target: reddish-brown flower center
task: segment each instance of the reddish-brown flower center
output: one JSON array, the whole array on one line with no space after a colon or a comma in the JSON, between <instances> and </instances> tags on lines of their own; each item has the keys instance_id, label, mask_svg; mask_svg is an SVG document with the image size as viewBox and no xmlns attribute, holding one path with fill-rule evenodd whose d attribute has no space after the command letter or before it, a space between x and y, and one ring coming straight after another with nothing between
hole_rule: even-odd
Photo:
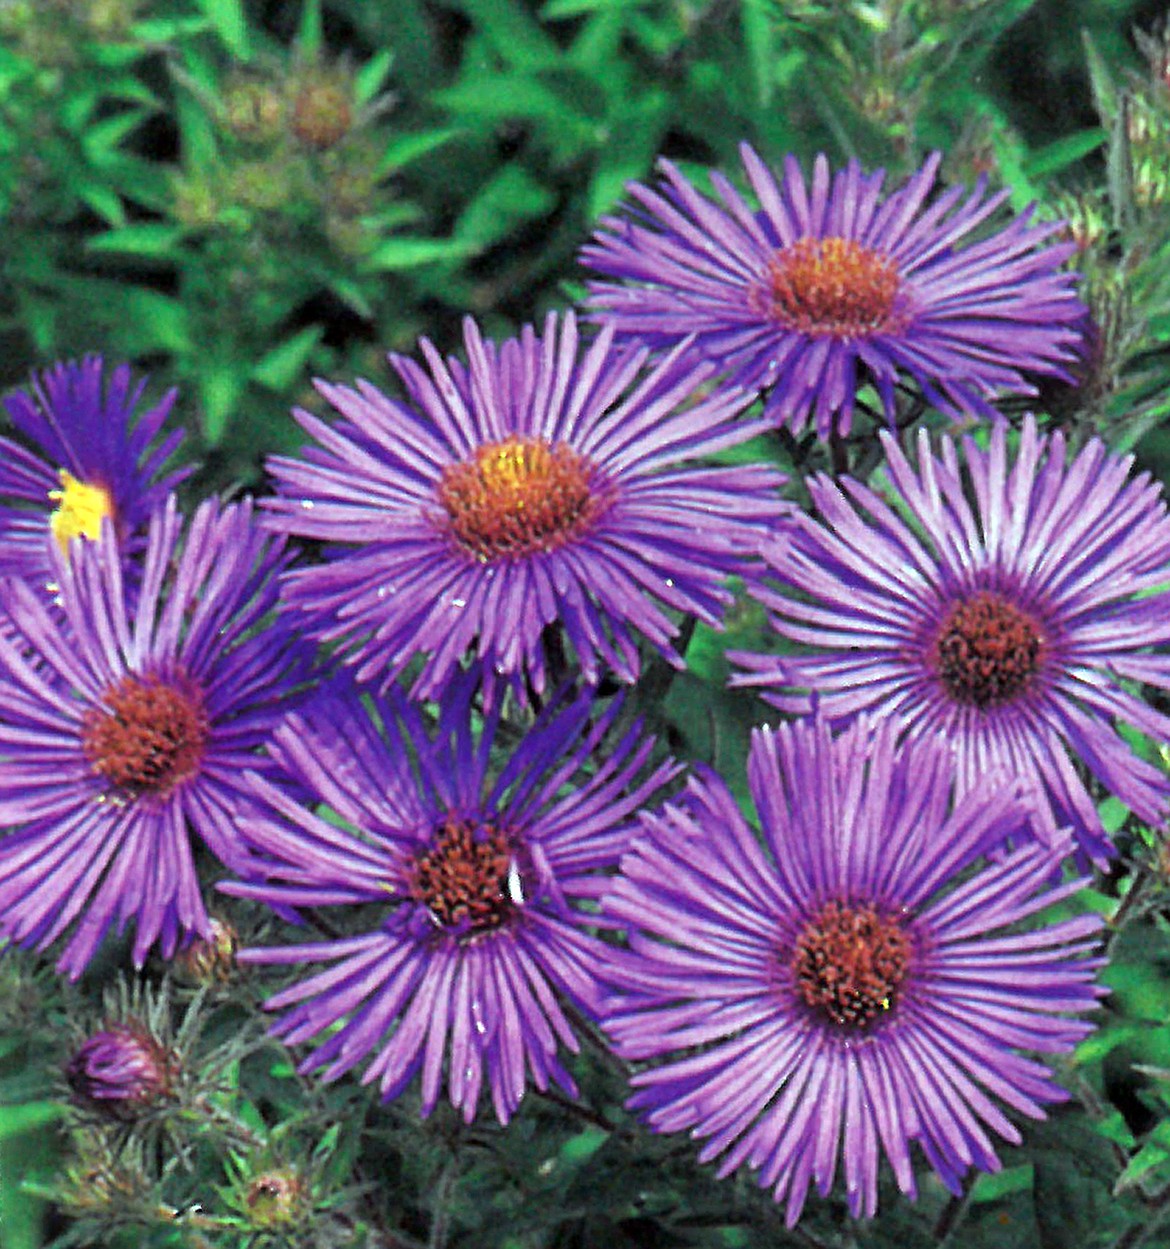
<instances>
[{"instance_id":1,"label":"reddish-brown flower center","mask_svg":"<svg viewBox=\"0 0 1170 1249\"><path fill-rule=\"evenodd\" d=\"M983 709L1009 702L1023 691L1040 665L1044 647L1044 637L1039 622L998 593L984 591L956 604L940 628L934 645L936 670L948 693L958 702Z\"/></svg>"},{"instance_id":2,"label":"reddish-brown flower center","mask_svg":"<svg viewBox=\"0 0 1170 1249\"><path fill-rule=\"evenodd\" d=\"M450 532L462 548L483 563L551 550L580 535L597 516L603 502L593 485L590 463L566 444L515 436L479 447L470 459L445 467L438 489L438 499L445 512Z\"/></svg>"},{"instance_id":3,"label":"reddish-brown flower center","mask_svg":"<svg viewBox=\"0 0 1170 1249\"><path fill-rule=\"evenodd\" d=\"M492 823L449 815L437 829L433 845L417 858L410 886L412 896L426 907L438 925L470 935L498 928L507 920L518 901L511 878L516 870L513 853L506 833Z\"/></svg>"},{"instance_id":4,"label":"reddish-brown flower center","mask_svg":"<svg viewBox=\"0 0 1170 1249\"><path fill-rule=\"evenodd\" d=\"M837 1025L862 1029L881 1013L892 1009L908 968L911 951L910 939L896 918L883 913L871 905L851 905L830 901L804 929L796 942L792 965L799 994L807 1005Z\"/></svg>"},{"instance_id":5,"label":"reddish-brown flower center","mask_svg":"<svg viewBox=\"0 0 1170 1249\"><path fill-rule=\"evenodd\" d=\"M200 689L185 679L166 680L153 676L128 675L105 692L101 707L88 710L82 722L82 747L93 769L117 789L133 794L150 793L163 798L197 773L202 762L210 726Z\"/></svg>"},{"instance_id":6,"label":"reddish-brown flower center","mask_svg":"<svg viewBox=\"0 0 1170 1249\"><path fill-rule=\"evenodd\" d=\"M754 293L758 309L785 327L814 337L857 338L897 326L896 301L902 284L894 261L883 253L846 238L830 237L817 239L807 237L777 251L769 261L765 285Z\"/></svg>"}]
</instances>

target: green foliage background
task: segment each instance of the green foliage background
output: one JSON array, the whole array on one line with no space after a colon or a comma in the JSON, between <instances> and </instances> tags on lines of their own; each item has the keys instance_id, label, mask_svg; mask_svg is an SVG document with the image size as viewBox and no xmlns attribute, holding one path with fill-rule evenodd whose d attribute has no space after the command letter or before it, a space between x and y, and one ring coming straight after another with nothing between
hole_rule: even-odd
<instances>
[{"instance_id":1,"label":"green foliage background","mask_svg":"<svg viewBox=\"0 0 1170 1249\"><path fill-rule=\"evenodd\" d=\"M32 368L91 351L149 370L153 394L177 384L199 491L262 486L262 456L300 444L289 406L314 403L311 377L385 379L384 352L412 350L420 334L454 350L466 313L499 335L571 302L583 289L575 258L593 223L664 153L701 178L706 165L732 172L743 139L775 162L786 152L887 166L893 182L938 147L948 179L1009 185L1014 208L1039 199L1051 215L1076 195L1101 217L1086 271L1099 293L1123 302L1116 373L1101 393L1097 424L1163 474L1170 470L1166 196L1157 160L1170 169L1170 123L1155 110L1144 137L1126 126L1149 72L1131 34L1160 18L1165 5L1124 0L634 0L251 0L0 0L0 389L25 383ZM1135 923L1115 943L1108 1017L1063 1075L1079 1100L1030 1133L1028 1150L1005 1150L1006 1171L980 1179L961 1211L929 1185L918 1207L890 1200L877 1224L851 1240L822 1212L791 1234L745 1176L717 1185L684 1141L653 1139L620 1120L621 1083L584 1070L588 1104L604 1108L599 1123L575 1121L547 1102L525 1111L506 1139L491 1126L468 1136L441 1114L419 1135L410 1105L379 1111L301 1086L275 1046L229 1062L224 1102L246 1138L279 1113L287 1126L277 1149L305 1159L323 1193L342 1194L361 1142L361 1174L383 1186L347 1224L317 1211L336 1244L553 1246L794 1245L1117 1246L1170 1244L1163 1218L1170 1203L1170 951L1165 886L1151 837L1133 834L1134 858L1082 902ZM28 962L6 958L0 974L0 1246L35 1249L66 1227L43 1201L59 1169L59 1100L43 1064L74 1004ZM703 722L724 646L701 631L662 714L682 729ZM287 1243L252 1229L218 1240L193 1215L92 1243L182 1245ZM725 753L742 757L745 729L735 699L718 695ZM185 1193L190 1208L232 1204L232 1174ZM211 1003L207 1033L247 1032L228 1005ZM450 1159L472 1153L456 1187ZM718 756L715 743L694 740L696 754Z\"/></svg>"}]
</instances>

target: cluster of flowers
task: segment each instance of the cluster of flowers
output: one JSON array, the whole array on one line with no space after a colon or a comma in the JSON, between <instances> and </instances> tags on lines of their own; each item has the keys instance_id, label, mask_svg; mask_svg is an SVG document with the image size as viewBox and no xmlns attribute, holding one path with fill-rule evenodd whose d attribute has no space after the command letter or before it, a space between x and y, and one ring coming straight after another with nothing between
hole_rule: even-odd
<instances>
[{"instance_id":1,"label":"cluster of flowers","mask_svg":"<svg viewBox=\"0 0 1170 1249\"><path fill-rule=\"evenodd\" d=\"M424 1115L445 1094L470 1122L485 1089L504 1123L530 1083L577 1092L564 1062L586 1020L599 1022L617 1054L638 1064L631 1104L660 1132L691 1131L726 1174L747 1162L796 1222L810 1186L827 1195L840 1165L852 1214L874 1213L883 1154L902 1192L914 1194L912 1144L955 1192L968 1169L998 1167L991 1135L1020 1140L1011 1112L1033 1117L1064 1094L1032 1054L1070 1051L1099 996L1094 916L1032 919L1080 887L1065 861L1104 864L1112 854L1084 770L1146 821L1165 819L1170 783L1117 733L1117 720L1164 740L1170 721L1137 696L1143 683L1170 688L1170 524L1157 487L1092 439L1069 461L1061 434L1009 429L991 401L1075 369L1085 313L1050 229L1021 218L969 240L1002 199L952 190L932 198L937 158L889 195L854 163L833 177L822 157L807 184L793 159L778 180L744 148L754 207L716 173L710 199L667 163L658 189L632 187L635 207L604 222L583 257L594 270L586 344L571 313L496 346L465 325L465 358L392 358L405 401L367 384L319 386L340 420L295 414L314 445L268 464L277 492L258 503L204 501L186 524L175 507L174 436L159 439L172 397L143 414L128 372L93 361L55 367L6 405L21 439L0 448L0 900L0 934L38 950L64 939L58 969L77 978L109 931L135 921L134 963L211 934L197 859L210 853L234 877L219 887L296 920L321 908L348 908L342 937L241 951L248 963L325 965L268 1000L288 1045L319 1041L303 1063L331 1080L359 1065L390 1099L419 1077ZM754 733L747 766L757 830L719 777L696 766L686 783L601 686L637 683L648 650L682 667L674 642L685 616L719 628L736 575L771 613L779 654L735 656L738 682L759 684L792 719ZM892 428L882 433L884 493L844 476L808 480L815 516L785 501L778 471L718 454L781 425L838 440L849 434L861 385L872 387L891 425L908 384L939 410L987 424L977 437L918 441L915 467Z\"/></svg>"}]
</instances>

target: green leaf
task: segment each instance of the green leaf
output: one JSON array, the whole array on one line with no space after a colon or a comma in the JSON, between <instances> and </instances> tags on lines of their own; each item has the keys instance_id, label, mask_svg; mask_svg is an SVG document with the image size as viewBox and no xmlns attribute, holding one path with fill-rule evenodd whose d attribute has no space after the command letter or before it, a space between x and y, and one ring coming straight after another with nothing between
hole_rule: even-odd
<instances>
[{"instance_id":1,"label":"green leaf","mask_svg":"<svg viewBox=\"0 0 1170 1249\"><path fill-rule=\"evenodd\" d=\"M496 51L505 62L518 67L553 62L559 59L560 53L556 44L516 0L461 0L460 6L492 43Z\"/></svg>"},{"instance_id":2,"label":"green leaf","mask_svg":"<svg viewBox=\"0 0 1170 1249\"><path fill-rule=\"evenodd\" d=\"M238 362L231 362L206 364L198 380L198 386L203 419L203 430L208 443L213 447L218 445L223 439L230 417L237 407L246 385L246 379Z\"/></svg>"},{"instance_id":3,"label":"green leaf","mask_svg":"<svg viewBox=\"0 0 1170 1249\"><path fill-rule=\"evenodd\" d=\"M180 355L189 354L193 349L188 308L178 300L144 287L123 288L120 301L127 319L133 326L142 351L161 350Z\"/></svg>"},{"instance_id":4,"label":"green leaf","mask_svg":"<svg viewBox=\"0 0 1170 1249\"><path fill-rule=\"evenodd\" d=\"M589 1128L565 1141L560 1150L562 1159L570 1163L582 1163L593 1155L609 1137L609 1133L599 1128Z\"/></svg>"},{"instance_id":5,"label":"green leaf","mask_svg":"<svg viewBox=\"0 0 1170 1249\"><path fill-rule=\"evenodd\" d=\"M100 183L87 183L78 187L76 192L79 199L89 207L108 224L117 227L123 226L126 220L125 208L120 197L113 189Z\"/></svg>"},{"instance_id":6,"label":"green leaf","mask_svg":"<svg viewBox=\"0 0 1170 1249\"><path fill-rule=\"evenodd\" d=\"M1106 61L1098 49L1089 31L1082 30L1082 41L1096 110L1103 121L1108 122L1114 117L1117 109L1116 89Z\"/></svg>"},{"instance_id":7,"label":"green leaf","mask_svg":"<svg viewBox=\"0 0 1170 1249\"><path fill-rule=\"evenodd\" d=\"M1103 128L1093 128L1076 132L1047 145L1032 153L1024 163L1029 178L1044 178L1075 164L1104 145L1108 136Z\"/></svg>"},{"instance_id":8,"label":"green leaf","mask_svg":"<svg viewBox=\"0 0 1170 1249\"><path fill-rule=\"evenodd\" d=\"M311 58L318 55L322 46L322 16L320 0L304 0L297 37L298 50Z\"/></svg>"},{"instance_id":9,"label":"green leaf","mask_svg":"<svg viewBox=\"0 0 1170 1249\"><path fill-rule=\"evenodd\" d=\"M521 165L505 165L478 193L459 218L454 232L457 237L478 250L486 248L508 234L517 223L549 213L556 202L554 193L533 178Z\"/></svg>"},{"instance_id":10,"label":"green leaf","mask_svg":"<svg viewBox=\"0 0 1170 1249\"><path fill-rule=\"evenodd\" d=\"M130 29L132 37L142 45L163 47L181 42L208 29L210 24L206 18L190 16L162 18L146 18L134 23Z\"/></svg>"},{"instance_id":11,"label":"green leaf","mask_svg":"<svg viewBox=\"0 0 1170 1249\"><path fill-rule=\"evenodd\" d=\"M468 243L460 240L413 238L389 239L378 245L363 261L363 269L378 271L397 271L462 258L474 250Z\"/></svg>"},{"instance_id":12,"label":"green leaf","mask_svg":"<svg viewBox=\"0 0 1170 1249\"><path fill-rule=\"evenodd\" d=\"M765 108L769 106L773 92L772 68L776 58L773 37L777 28L764 0L743 0L741 11L741 26L754 86L755 101L758 107Z\"/></svg>"},{"instance_id":13,"label":"green leaf","mask_svg":"<svg viewBox=\"0 0 1170 1249\"><path fill-rule=\"evenodd\" d=\"M1028 1191L1032 1188L1034 1176L1033 1167L1029 1164L1006 1168L1000 1172L980 1174L973 1187L971 1197L972 1203L980 1203L996 1201L1015 1192Z\"/></svg>"},{"instance_id":14,"label":"green leaf","mask_svg":"<svg viewBox=\"0 0 1170 1249\"><path fill-rule=\"evenodd\" d=\"M1116 1181L1114 1187L1114 1192L1119 1194L1139 1183L1150 1171L1164 1163L1170 1158L1170 1152L1160 1144L1152 1140L1146 1142L1130 1160Z\"/></svg>"},{"instance_id":15,"label":"green leaf","mask_svg":"<svg viewBox=\"0 0 1170 1249\"><path fill-rule=\"evenodd\" d=\"M90 238L86 245L88 251L98 253L117 253L152 258L172 258L177 252L179 243L183 236L183 230L179 227L164 223L144 223L108 231Z\"/></svg>"},{"instance_id":16,"label":"green leaf","mask_svg":"<svg viewBox=\"0 0 1170 1249\"><path fill-rule=\"evenodd\" d=\"M0 1106L0 1140L44 1127L67 1114L67 1108L64 1104L53 1101L42 1101L12 1106Z\"/></svg>"},{"instance_id":17,"label":"green leaf","mask_svg":"<svg viewBox=\"0 0 1170 1249\"><path fill-rule=\"evenodd\" d=\"M389 141L383 153L378 170L379 178L442 146L461 133L458 129L449 128L395 136Z\"/></svg>"},{"instance_id":18,"label":"green leaf","mask_svg":"<svg viewBox=\"0 0 1170 1249\"><path fill-rule=\"evenodd\" d=\"M234 57L246 63L251 57L250 42L246 16L241 0L197 0L200 9L206 14L211 26Z\"/></svg>"},{"instance_id":19,"label":"green leaf","mask_svg":"<svg viewBox=\"0 0 1170 1249\"><path fill-rule=\"evenodd\" d=\"M306 327L266 353L250 373L250 380L278 392L287 391L303 371L310 355L324 333L324 326L315 324Z\"/></svg>"},{"instance_id":20,"label":"green leaf","mask_svg":"<svg viewBox=\"0 0 1170 1249\"><path fill-rule=\"evenodd\" d=\"M386 83L394 57L392 51L385 49L373 56L355 75L354 84L355 99L359 105L365 105L374 99L383 88Z\"/></svg>"}]
</instances>

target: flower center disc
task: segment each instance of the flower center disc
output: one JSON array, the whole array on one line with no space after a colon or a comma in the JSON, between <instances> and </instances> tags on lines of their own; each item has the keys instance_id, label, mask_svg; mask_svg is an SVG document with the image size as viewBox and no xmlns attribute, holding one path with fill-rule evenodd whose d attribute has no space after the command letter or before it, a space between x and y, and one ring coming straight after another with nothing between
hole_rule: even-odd
<instances>
[{"instance_id":1,"label":"flower center disc","mask_svg":"<svg viewBox=\"0 0 1170 1249\"><path fill-rule=\"evenodd\" d=\"M997 593L981 592L955 606L940 629L935 645L935 663L941 681L955 701L983 709L1009 702L1022 692L1040 665L1044 640L1038 622Z\"/></svg>"},{"instance_id":2,"label":"flower center disc","mask_svg":"<svg viewBox=\"0 0 1170 1249\"><path fill-rule=\"evenodd\" d=\"M450 531L459 545L481 562L520 557L555 549L581 534L597 516L602 501L591 485L592 471L589 462L566 444L516 437L480 446L471 459L444 468L437 496L447 516Z\"/></svg>"},{"instance_id":3,"label":"flower center disc","mask_svg":"<svg viewBox=\"0 0 1170 1249\"><path fill-rule=\"evenodd\" d=\"M852 906L830 901L805 928L797 940L792 964L798 990L805 1003L836 1025L864 1029L878 1014L890 1010L907 971L911 949L909 938L895 918L884 915L871 906Z\"/></svg>"},{"instance_id":4,"label":"flower center disc","mask_svg":"<svg viewBox=\"0 0 1170 1249\"><path fill-rule=\"evenodd\" d=\"M901 284L897 268L891 257L846 238L829 237L820 239L804 238L777 251L769 261L765 288L755 294L759 309L783 326L814 337L851 338L864 337L880 330L895 328L895 303Z\"/></svg>"},{"instance_id":5,"label":"flower center disc","mask_svg":"<svg viewBox=\"0 0 1170 1249\"><path fill-rule=\"evenodd\" d=\"M102 708L87 711L82 724L82 748L92 768L118 789L134 794L149 793L164 797L199 771L210 727L200 691L185 681L170 683L155 677L128 676L105 692Z\"/></svg>"},{"instance_id":6,"label":"flower center disc","mask_svg":"<svg viewBox=\"0 0 1170 1249\"><path fill-rule=\"evenodd\" d=\"M449 816L438 829L433 846L417 858L410 888L412 896L426 907L438 925L468 936L498 928L507 920L516 904L510 884L513 867L513 855L506 833L492 824Z\"/></svg>"},{"instance_id":7,"label":"flower center disc","mask_svg":"<svg viewBox=\"0 0 1170 1249\"><path fill-rule=\"evenodd\" d=\"M70 540L81 536L94 541L100 536L102 519L113 516L113 503L109 492L103 487L81 481L62 468L59 472L61 489L49 491L49 500L57 505L50 517L50 530L62 551L67 553Z\"/></svg>"}]
</instances>

